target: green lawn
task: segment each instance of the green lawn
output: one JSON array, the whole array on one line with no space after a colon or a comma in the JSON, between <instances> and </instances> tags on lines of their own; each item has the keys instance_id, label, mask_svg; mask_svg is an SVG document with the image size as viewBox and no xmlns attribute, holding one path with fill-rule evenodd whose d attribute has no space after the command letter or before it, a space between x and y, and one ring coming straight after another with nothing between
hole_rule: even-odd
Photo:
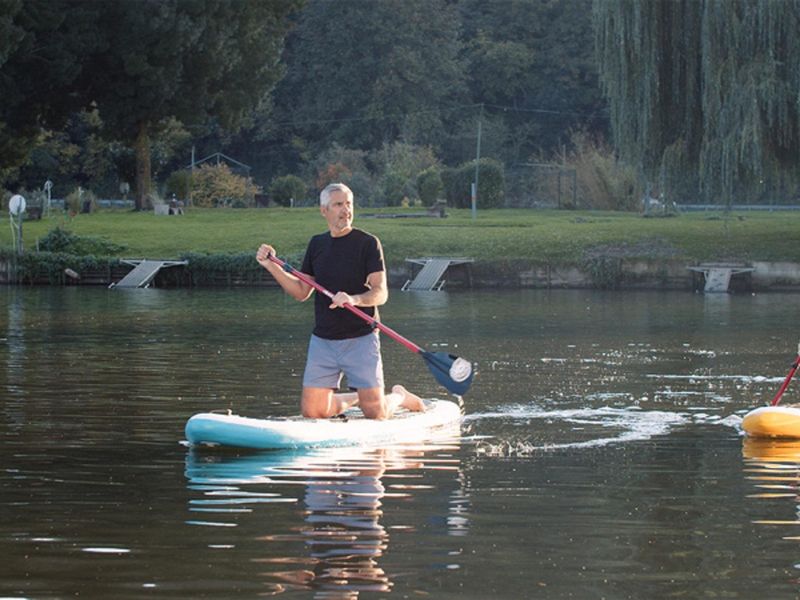
<instances>
[{"instance_id":1,"label":"green lawn","mask_svg":"<svg viewBox=\"0 0 800 600\"><path fill-rule=\"evenodd\" d=\"M480 260L523 260L538 263L575 263L589 252L622 254L632 257L672 257L691 260L763 260L800 262L800 212L745 212L726 215L719 213L687 213L673 218L644 218L638 214L606 212L505 209L480 211L474 221L469 210L448 210L448 218L372 218L356 215L356 225L381 237L389 264L401 264L405 258L435 255L464 256ZM301 255L310 236L324 230L325 223L316 208L284 209L192 209L182 216L156 216L151 213L108 210L70 218L62 214L24 223L25 249L33 250L37 239L59 224L79 236L102 237L125 247L119 257L176 258L188 252L235 254L255 251L260 242L271 242L282 256ZM0 230L0 248L12 248L12 235L6 216ZM417 212L419 209L363 209L363 214Z\"/></svg>"}]
</instances>

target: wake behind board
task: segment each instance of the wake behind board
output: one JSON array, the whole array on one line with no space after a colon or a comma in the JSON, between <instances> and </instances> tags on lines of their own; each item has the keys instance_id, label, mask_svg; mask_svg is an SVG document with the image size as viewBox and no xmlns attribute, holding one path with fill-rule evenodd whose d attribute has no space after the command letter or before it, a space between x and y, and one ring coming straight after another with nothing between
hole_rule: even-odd
<instances>
[{"instance_id":1,"label":"wake behind board","mask_svg":"<svg viewBox=\"0 0 800 600\"><path fill-rule=\"evenodd\" d=\"M344 413L346 418L322 419L310 419L299 417L260 419L220 413L199 413L190 418L185 427L186 438L192 445L207 445L257 449L275 449L352 446L424 440L439 430L460 423L462 416L461 409L456 403L445 400L425 400L427 410L423 412L398 411L393 418L385 420L365 419L358 408L351 409Z\"/></svg>"},{"instance_id":2,"label":"wake behind board","mask_svg":"<svg viewBox=\"0 0 800 600\"><path fill-rule=\"evenodd\" d=\"M800 438L800 406L766 406L754 409L744 416L742 422L742 428L748 436L758 437L781 438Z\"/></svg>"}]
</instances>

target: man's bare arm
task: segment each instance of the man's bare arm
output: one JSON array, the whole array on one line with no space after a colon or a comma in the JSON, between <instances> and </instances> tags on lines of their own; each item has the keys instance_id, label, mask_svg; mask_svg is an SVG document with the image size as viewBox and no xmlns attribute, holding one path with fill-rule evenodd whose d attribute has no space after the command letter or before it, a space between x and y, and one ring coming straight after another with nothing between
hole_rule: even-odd
<instances>
[{"instance_id":1,"label":"man's bare arm","mask_svg":"<svg viewBox=\"0 0 800 600\"><path fill-rule=\"evenodd\" d=\"M331 301L331 308L340 307L347 303L353 306L368 307L384 305L388 298L388 288L386 274L385 270L371 273L368 277L366 284L369 289L365 292L359 294L351 295L341 292L335 294Z\"/></svg>"},{"instance_id":2,"label":"man's bare arm","mask_svg":"<svg viewBox=\"0 0 800 600\"><path fill-rule=\"evenodd\" d=\"M269 254L275 255L274 248L266 244L262 244L257 251L256 258L259 263L263 267L269 272L287 294L299 301L306 301L311 295L313 288L293 275L287 272L279 265L268 259Z\"/></svg>"}]
</instances>

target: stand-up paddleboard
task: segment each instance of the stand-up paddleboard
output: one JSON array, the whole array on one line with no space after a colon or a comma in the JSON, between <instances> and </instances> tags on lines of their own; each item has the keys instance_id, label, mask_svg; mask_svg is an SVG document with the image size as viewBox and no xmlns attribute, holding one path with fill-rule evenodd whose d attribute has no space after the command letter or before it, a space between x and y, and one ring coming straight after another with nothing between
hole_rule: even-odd
<instances>
[{"instance_id":1,"label":"stand-up paddleboard","mask_svg":"<svg viewBox=\"0 0 800 600\"><path fill-rule=\"evenodd\" d=\"M800 367L800 345L799 343L797 355L791 367L780 388L769 405L755 409L746 414L742 422L742 428L745 433L753 437L772 438L800 438L800 405L789 405L777 406L795 373Z\"/></svg>"},{"instance_id":2,"label":"stand-up paddleboard","mask_svg":"<svg viewBox=\"0 0 800 600\"><path fill-rule=\"evenodd\" d=\"M359 409L353 408L344 413L344 418L314 419L299 417L260 419L220 413L199 413L189 419L185 428L186 439L193 445L225 446L255 449L276 449L351 446L424 440L440 429L459 423L462 418L461 409L455 402L444 400L425 400L426 412L414 412L400 409L393 418L385 420L365 419Z\"/></svg>"},{"instance_id":3,"label":"stand-up paddleboard","mask_svg":"<svg viewBox=\"0 0 800 600\"><path fill-rule=\"evenodd\" d=\"M782 406L766 406L755 409L745 415L742 422L742 428L746 434L755 437L784 438L800 438L800 407L788 405Z\"/></svg>"}]
</instances>

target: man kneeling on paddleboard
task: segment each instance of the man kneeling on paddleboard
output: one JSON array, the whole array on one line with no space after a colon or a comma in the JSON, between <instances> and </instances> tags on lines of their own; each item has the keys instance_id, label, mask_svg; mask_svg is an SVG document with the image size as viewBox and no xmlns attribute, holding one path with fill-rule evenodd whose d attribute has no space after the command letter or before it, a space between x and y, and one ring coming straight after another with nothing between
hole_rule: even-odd
<instances>
[{"instance_id":1,"label":"man kneeling on paddleboard","mask_svg":"<svg viewBox=\"0 0 800 600\"><path fill-rule=\"evenodd\" d=\"M345 184L335 183L327 186L320 194L320 210L330 231L311 237L300 271L330 290L340 290L330 298L320 293L315 295L315 326L310 340L303 384L301 407L303 416L310 418L327 418L340 414L357 403L367 418L380 419L390 418L399 406L414 411L425 411L423 400L396 384L390 394L385 394L378 329L342 307L346 304L357 307L377 320L377 307L388 300L388 287L381 244L377 237L353 227L354 208L352 191ZM276 252L270 244L261 244L255 258L276 280L287 294L300 301L306 301L315 289L268 258ZM356 393L333 393L338 389L343 375Z\"/></svg>"}]
</instances>

